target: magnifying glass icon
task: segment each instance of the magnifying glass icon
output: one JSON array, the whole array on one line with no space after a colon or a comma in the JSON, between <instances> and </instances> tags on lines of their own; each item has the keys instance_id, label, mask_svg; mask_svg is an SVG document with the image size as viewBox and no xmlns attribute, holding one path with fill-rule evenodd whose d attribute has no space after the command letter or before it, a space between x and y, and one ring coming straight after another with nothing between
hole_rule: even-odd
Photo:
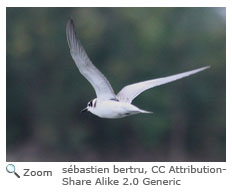
<instances>
[{"instance_id":1,"label":"magnifying glass icon","mask_svg":"<svg viewBox=\"0 0 232 193\"><path fill-rule=\"evenodd\" d=\"M15 166L12 164L8 164L6 167L6 171L9 173L14 173L19 179L20 177L15 171Z\"/></svg>"}]
</instances>

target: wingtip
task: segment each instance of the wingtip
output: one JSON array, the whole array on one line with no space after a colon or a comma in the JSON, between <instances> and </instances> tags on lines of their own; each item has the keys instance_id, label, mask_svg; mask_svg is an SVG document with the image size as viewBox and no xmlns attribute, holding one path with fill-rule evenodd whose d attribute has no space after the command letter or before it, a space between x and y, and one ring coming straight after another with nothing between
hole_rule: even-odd
<instances>
[{"instance_id":1,"label":"wingtip","mask_svg":"<svg viewBox=\"0 0 232 193\"><path fill-rule=\"evenodd\" d=\"M209 66L202 67L205 69L211 68L211 66L207 65Z\"/></svg>"},{"instance_id":2,"label":"wingtip","mask_svg":"<svg viewBox=\"0 0 232 193\"><path fill-rule=\"evenodd\" d=\"M204 66L206 67L202 67L202 71L205 70L206 70L210 68L212 67L210 66Z\"/></svg>"},{"instance_id":3,"label":"wingtip","mask_svg":"<svg viewBox=\"0 0 232 193\"><path fill-rule=\"evenodd\" d=\"M72 16L69 16L67 21L67 25L71 25L69 24L74 25L74 22Z\"/></svg>"},{"instance_id":4,"label":"wingtip","mask_svg":"<svg viewBox=\"0 0 232 193\"><path fill-rule=\"evenodd\" d=\"M199 68L194 71L198 72L203 71L207 69L211 68L211 66L206 66Z\"/></svg>"}]
</instances>

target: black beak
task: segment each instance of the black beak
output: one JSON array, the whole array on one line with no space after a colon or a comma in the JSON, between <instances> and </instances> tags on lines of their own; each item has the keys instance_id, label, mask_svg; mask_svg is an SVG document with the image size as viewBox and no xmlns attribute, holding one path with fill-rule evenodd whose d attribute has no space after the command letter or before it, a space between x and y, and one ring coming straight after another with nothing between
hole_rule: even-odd
<instances>
[{"instance_id":1,"label":"black beak","mask_svg":"<svg viewBox=\"0 0 232 193\"><path fill-rule=\"evenodd\" d=\"M79 112L82 113L83 113L88 111L87 107L85 108L84 109Z\"/></svg>"}]
</instances>

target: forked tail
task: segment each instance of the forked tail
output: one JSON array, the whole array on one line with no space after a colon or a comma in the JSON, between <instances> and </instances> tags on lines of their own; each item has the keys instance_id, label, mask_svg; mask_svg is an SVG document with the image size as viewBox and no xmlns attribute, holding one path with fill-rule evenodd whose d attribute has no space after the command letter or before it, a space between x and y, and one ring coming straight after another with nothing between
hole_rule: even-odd
<instances>
[{"instance_id":1,"label":"forked tail","mask_svg":"<svg viewBox=\"0 0 232 193\"><path fill-rule=\"evenodd\" d=\"M140 109L140 112L143 113L153 113L153 112Z\"/></svg>"}]
</instances>

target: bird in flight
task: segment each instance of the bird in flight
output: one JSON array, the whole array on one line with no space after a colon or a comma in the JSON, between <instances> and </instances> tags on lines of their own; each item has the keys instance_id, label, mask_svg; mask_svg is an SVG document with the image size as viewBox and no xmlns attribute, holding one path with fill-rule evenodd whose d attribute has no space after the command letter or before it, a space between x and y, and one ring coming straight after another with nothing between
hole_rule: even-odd
<instances>
[{"instance_id":1,"label":"bird in flight","mask_svg":"<svg viewBox=\"0 0 232 193\"><path fill-rule=\"evenodd\" d=\"M132 104L133 99L146 90L164 84L186 77L192 75L209 68L209 66L204 67L189 71L165 77L149 80L132 84L126 86L116 95L113 90L109 82L106 78L94 65L89 58L84 49L76 33L74 23L70 17L66 25L66 30L67 40L71 55L76 65L80 72L90 83L93 87L95 91L97 98L94 99L87 103L87 107L80 112L90 112L95 115L102 118L110 118L108 119L120 118L140 113L153 113L148 111L141 109Z\"/></svg>"}]
</instances>

